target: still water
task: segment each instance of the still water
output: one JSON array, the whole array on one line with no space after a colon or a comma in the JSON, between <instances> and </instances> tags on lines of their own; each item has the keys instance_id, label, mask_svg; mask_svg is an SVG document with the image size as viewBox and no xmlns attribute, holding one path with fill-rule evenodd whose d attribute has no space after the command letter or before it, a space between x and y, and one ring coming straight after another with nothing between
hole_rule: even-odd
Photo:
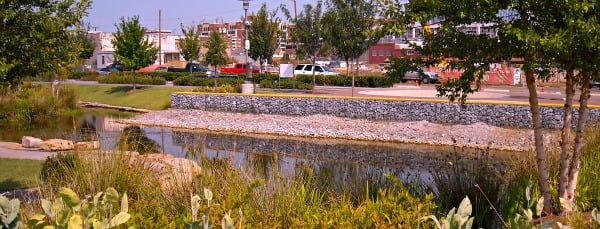
<instances>
[{"instance_id":1,"label":"still water","mask_svg":"<svg viewBox=\"0 0 600 229\"><path fill-rule=\"evenodd\" d=\"M294 138L266 135L228 134L204 131L194 131L152 127L136 127L133 132L125 125L115 122L118 119L134 117L135 113L122 112L100 109L86 109L81 116L32 126L12 125L1 126L0 141L20 142L21 137L27 135L44 139L61 138L77 141L100 140L103 150L114 149L123 135L140 135L151 145L154 151L171 154L177 157L198 158L198 152L210 158L223 158L232 159L237 166L246 167L257 157L263 161L276 159L278 169L287 174L293 174L298 165L307 163L315 166L318 171L329 174L335 182L349 182L360 186L368 182L376 185L384 179L383 174L390 173L395 175L405 182L424 185L437 194L440 185L435 185L436 179L440 179L440 174L459 173L455 175L472 180L498 179L511 169L512 164L523 159L520 153L485 150L479 150L423 145L305 138Z\"/></svg>"},{"instance_id":2,"label":"still water","mask_svg":"<svg viewBox=\"0 0 600 229\"><path fill-rule=\"evenodd\" d=\"M44 139L53 138L70 139L76 141L99 140L104 150L114 149L123 136L139 136L153 151L199 160L199 158L226 159L231 161L241 168L250 168L266 174L274 170L284 174L293 175L297 173L307 164L311 166L317 176L325 184L341 191L349 191L357 196L364 195L367 185L372 188L385 187L390 184L383 174L393 174L403 182L448 198L456 198L457 203L468 193L473 193L476 184L483 188L487 195L493 199L502 196L502 188L514 166L529 156L522 153L409 144L303 138L296 138L266 135L230 134L205 131L196 131L151 127L132 127L117 123L117 119L133 117L134 113L112 112L96 109L86 111L79 117L72 117L66 120L55 121L50 124L27 127L12 125L1 126L0 141L20 142L21 137L27 135Z\"/></svg>"}]
</instances>

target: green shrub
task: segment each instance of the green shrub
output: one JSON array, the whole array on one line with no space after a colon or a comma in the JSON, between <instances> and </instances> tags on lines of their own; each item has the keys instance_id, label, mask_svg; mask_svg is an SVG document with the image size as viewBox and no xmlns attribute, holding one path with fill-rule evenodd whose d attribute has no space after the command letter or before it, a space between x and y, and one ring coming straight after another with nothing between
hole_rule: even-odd
<instances>
[{"instance_id":1,"label":"green shrub","mask_svg":"<svg viewBox=\"0 0 600 229\"><path fill-rule=\"evenodd\" d=\"M71 72L68 76L69 79L77 79L87 81L94 81L99 75L99 73L95 72Z\"/></svg>"},{"instance_id":2,"label":"green shrub","mask_svg":"<svg viewBox=\"0 0 600 229\"><path fill-rule=\"evenodd\" d=\"M8 91L0 97L0 120L11 122L18 122L26 124L52 119L67 113L66 111L77 109L77 100L76 91L68 85L59 85L55 87L58 94L54 95L50 87L46 85L44 86L33 86L25 87L21 90L17 92Z\"/></svg>"},{"instance_id":3,"label":"green shrub","mask_svg":"<svg viewBox=\"0 0 600 229\"><path fill-rule=\"evenodd\" d=\"M98 83L115 84L133 84L133 73L127 72L122 72L120 73L112 73L108 75L104 76L98 77ZM136 84L143 85L162 85L166 84L166 80L164 78L156 77L151 77L145 74L136 73Z\"/></svg>"}]
</instances>

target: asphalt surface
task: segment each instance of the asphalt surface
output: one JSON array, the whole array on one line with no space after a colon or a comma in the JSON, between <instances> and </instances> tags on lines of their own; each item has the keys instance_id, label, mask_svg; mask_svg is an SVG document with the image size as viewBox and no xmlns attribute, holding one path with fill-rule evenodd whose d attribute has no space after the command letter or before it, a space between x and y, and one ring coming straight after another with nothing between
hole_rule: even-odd
<instances>
[{"instance_id":1,"label":"asphalt surface","mask_svg":"<svg viewBox=\"0 0 600 229\"><path fill-rule=\"evenodd\" d=\"M4 142L0 142L0 158L24 159L35 160L44 160L48 157L53 156L57 153L54 152L46 152L39 149L29 149L22 147L20 143Z\"/></svg>"},{"instance_id":2,"label":"asphalt surface","mask_svg":"<svg viewBox=\"0 0 600 229\"><path fill-rule=\"evenodd\" d=\"M329 96L364 97L391 98L417 100L430 100L449 101L444 97L439 97L434 85L429 84L425 85L418 85L407 83L403 84L397 84L390 88L362 88L319 86L315 87L314 94L321 96ZM466 102L499 102L520 103L528 105L529 95L527 88L514 86L484 86L482 90L469 95ZM564 88L556 87L545 87L537 89L539 103L543 104L563 106L565 94ZM591 88L591 95L588 101L588 106L596 108L600 108L600 88ZM578 105L580 93L576 91L573 103Z\"/></svg>"}]
</instances>

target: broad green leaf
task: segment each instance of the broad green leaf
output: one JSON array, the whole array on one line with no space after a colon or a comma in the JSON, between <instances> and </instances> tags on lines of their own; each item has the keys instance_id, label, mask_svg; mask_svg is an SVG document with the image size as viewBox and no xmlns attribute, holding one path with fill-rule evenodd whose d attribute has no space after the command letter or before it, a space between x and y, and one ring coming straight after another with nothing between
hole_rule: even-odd
<instances>
[{"instance_id":1,"label":"broad green leaf","mask_svg":"<svg viewBox=\"0 0 600 229\"><path fill-rule=\"evenodd\" d=\"M222 220L221 227L223 229L235 229L233 221L230 216L231 212L230 210L229 212L225 214Z\"/></svg>"},{"instance_id":2,"label":"broad green leaf","mask_svg":"<svg viewBox=\"0 0 600 229\"><path fill-rule=\"evenodd\" d=\"M76 215L71 216L69 220L68 227L70 229L81 229L83 224L83 221L81 216L76 214Z\"/></svg>"},{"instance_id":3,"label":"broad green leaf","mask_svg":"<svg viewBox=\"0 0 600 229\"><path fill-rule=\"evenodd\" d=\"M461 219L464 218L468 218L472 213L472 205L468 197L465 197L461 202L458 209L457 213Z\"/></svg>"},{"instance_id":4,"label":"broad green leaf","mask_svg":"<svg viewBox=\"0 0 600 229\"><path fill-rule=\"evenodd\" d=\"M77 210L81 201L76 193L72 190L64 187L60 189L59 194L63 200L67 205L68 206Z\"/></svg>"},{"instance_id":5,"label":"broad green leaf","mask_svg":"<svg viewBox=\"0 0 600 229\"><path fill-rule=\"evenodd\" d=\"M42 199L41 202L42 208L45 214L49 216L50 218L54 218L55 216L55 212L53 210L53 204L52 202L45 199Z\"/></svg>"},{"instance_id":6,"label":"broad green leaf","mask_svg":"<svg viewBox=\"0 0 600 229\"><path fill-rule=\"evenodd\" d=\"M128 212L128 198L127 193L124 193L121 199L121 212Z\"/></svg>"},{"instance_id":7,"label":"broad green leaf","mask_svg":"<svg viewBox=\"0 0 600 229\"><path fill-rule=\"evenodd\" d=\"M93 200L94 206L98 206L98 204L104 194L103 192L99 192L94 196Z\"/></svg>"},{"instance_id":8,"label":"broad green leaf","mask_svg":"<svg viewBox=\"0 0 600 229\"><path fill-rule=\"evenodd\" d=\"M106 194L105 199L106 197L107 202L117 204L119 200L119 195L117 191L113 188L111 187L106 190Z\"/></svg>"},{"instance_id":9,"label":"broad green leaf","mask_svg":"<svg viewBox=\"0 0 600 229\"><path fill-rule=\"evenodd\" d=\"M208 199L206 200L211 201L213 197L213 195L212 191L207 188L204 188L204 195L205 199Z\"/></svg>"},{"instance_id":10,"label":"broad green leaf","mask_svg":"<svg viewBox=\"0 0 600 229\"><path fill-rule=\"evenodd\" d=\"M113 217L110 221L110 226L116 226L122 224L126 222L130 219L131 215L125 212L120 212L120 213Z\"/></svg>"}]
</instances>

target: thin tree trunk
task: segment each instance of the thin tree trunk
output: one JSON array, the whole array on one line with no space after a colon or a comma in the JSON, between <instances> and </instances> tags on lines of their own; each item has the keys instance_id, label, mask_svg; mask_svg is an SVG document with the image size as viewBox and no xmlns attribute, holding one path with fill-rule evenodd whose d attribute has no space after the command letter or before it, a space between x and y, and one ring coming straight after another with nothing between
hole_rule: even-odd
<instances>
[{"instance_id":1,"label":"thin tree trunk","mask_svg":"<svg viewBox=\"0 0 600 229\"><path fill-rule=\"evenodd\" d=\"M541 122L541 115L539 109L539 104L535 82L535 77L532 70L526 70L525 72L527 87L528 87L530 108L532 117L532 125L534 133L534 139L539 180L539 184L542 196L544 200L543 212L547 214L553 214L554 210L553 201L549 185L549 173L547 167L547 158L545 152Z\"/></svg>"},{"instance_id":2,"label":"thin tree trunk","mask_svg":"<svg viewBox=\"0 0 600 229\"><path fill-rule=\"evenodd\" d=\"M133 91L137 90L136 89L136 72L134 69L133 74Z\"/></svg>"},{"instance_id":3,"label":"thin tree trunk","mask_svg":"<svg viewBox=\"0 0 600 229\"><path fill-rule=\"evenodd\" d=\"M345 60L347 67L347 75L350 76L350 64L348 59Z\"/></svg>"},{"instance_id":4,"label":"thin tree trunk","mask_svg":"<svg viewBox=\"0 0 600 229\"><path fill-rule=\"evenodd\" d=\"M580 98L579 117L576 134L575 141L573 156L569 172L569 181L566 192L567 192L567 200L573 201L576 195L576 191L578 175L580 170L581 159L583 152L583 147L584 133L587 121L588 109L588 100L590 96L590 74L586 73L583 78Z\"/></svg>"},{"instance_id":5,"label":"thin tree trunk","mask_svg":"<svg viewBox=\"0 0 600 229\"><path fill-rule=\"evenodd\" d=\"M353 71L352 76L352 92L351 90L352 94L352 97L354 97L355 80L355 75Z\"/></svg>"},{"instance_id":6,"label":"thin tree trunk","mask_svg":"<svg viewBox=\"0 0 600 229\"><path fill-rule=\"evenodd\" d=\"M566 81L564 111L563 127L562 128L560 144L561 148L561 158L559 172L560 173L558 194L559 198L567 198L566 189L568 184L569 168L569 163L571 159L571 146L572 118L574 90L574 86L573 69L568 65L566 72Z\"/></svg>"},{"instance_id":7,"label":"thin tree trunk","mask_svg":"<svg viewBox=\"0 0 600 229\"><path fill-rule=\"evenodd\" d=\"M315 75L315 71L316 57L313 57L312 60L312 83L313 87L312 91L313 95L315 92L316 82ZM315 56L317 55L312 55Z\"/></svg>"}]
</instances>

